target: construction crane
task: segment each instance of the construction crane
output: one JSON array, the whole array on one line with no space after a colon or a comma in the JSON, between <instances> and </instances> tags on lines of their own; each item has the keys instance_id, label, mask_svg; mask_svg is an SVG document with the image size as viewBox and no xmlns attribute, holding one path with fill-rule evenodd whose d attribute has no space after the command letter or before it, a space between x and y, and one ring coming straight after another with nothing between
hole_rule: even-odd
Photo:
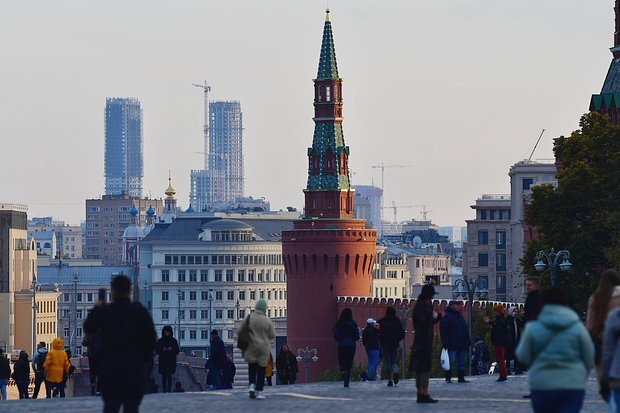
<instances>
[{"instance_id":1,"label":"construction crane","mask_svg":"<svg viewBox=\"0 0 620 413\"><path fill-rule=\"evenodd\" d=\"M383 228L383 213L384 205L383 201L385 193L384 180L384 176L385 168L406 168L413 167L413 165L385 165L382 161L379 165L372 165L372 169L380 169L381 173L381 188L383 192L381 199L381 216L379 228L379 232L382 236Z\"/></svg>"},{"instance_id":2,"label":"construction crane","mask_svg":"<svg viewBox=\"0 0 620 413\"><path fill-rule=\"evenodd\" d=\"M207 156L209 148L209 127L208 123L209 119L208 112L208 94L211 90L211 87L207 83L205 79L204 85L196 84L192 84L193 86L198 87L203 89L204 93L204 122L203 126L204 144L204 148L205 158L204 163L205 169L208 169L208 156Z\"/></svg>"},{"instance_id":3,"label":"construction crane","mask_svg":"<svg viewBox=\"0 0 620 413\"><path fill-rule=\"evenodd\" d=\"M427 220L427 214L434 211L428 210L426 209L427 205L423 204L419 205L401 205L397 206L394 201L393 203L392 201L392 206L382 208L389 208L393 209L393 222L396 223L398 222L397 217L397 209L401 208L422 208L421 214L422 214L424 222L425 221Z\"/></svg>"}]
</instances>

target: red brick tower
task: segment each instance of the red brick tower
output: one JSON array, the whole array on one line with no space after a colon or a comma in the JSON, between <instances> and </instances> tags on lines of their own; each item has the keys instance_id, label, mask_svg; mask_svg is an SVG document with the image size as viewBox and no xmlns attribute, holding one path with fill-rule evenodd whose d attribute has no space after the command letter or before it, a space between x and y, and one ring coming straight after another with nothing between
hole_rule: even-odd
<instances>
[{"instance_id":1,"label":"red brick tower","mask_svg":"<svg viewBox=\"0 0 620 413\"><path fill-rule=\"evenodd\" d=\"M288 344L294 353L300 348L307 346L318 350L319 361L310 365L311 378L316 378L322 370L338 367L336 343L331 334L331 330L338 317L337 296L370 296L371 275L375 257L376 231L365 228L365 220L353 219L353 206L354 190L350 188L348 161L349 147L345 145L342 127L342 80L338 74L329 10L327 10L317 77L314 81L315 128L312 145L308 150L308 182L305 191L305 216L294 223L294 229L282 233L284 263L288 278ZM304 366L300 366L300 377L304 377L303 372Z\"/></svg>"}]
</instances>

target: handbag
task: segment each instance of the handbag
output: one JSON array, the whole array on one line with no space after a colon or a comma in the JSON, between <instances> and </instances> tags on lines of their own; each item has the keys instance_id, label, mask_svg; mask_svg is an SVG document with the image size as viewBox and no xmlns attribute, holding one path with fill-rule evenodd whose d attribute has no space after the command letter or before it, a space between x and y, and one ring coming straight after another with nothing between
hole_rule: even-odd
<instances>
[{"instance_id":1,"label":"handbag","mask_svg":"<svg viewBox=\"0 0 620 413\"><path fill-rule=\"evenodd\" d=\"M250 315L248 315L238 332L237 343L237 348L244 351L249 347L250 335L250 328L249 323Z\"/></svg>"},{"instance_id":2,"label":"handbag","mask_svg":"<svg viewBox=\"0 0 620 413\"><path fill-rule=\"evenodd\" d=\"M450 359L448 350L445 348L443 348L440 357L440 363L443 370L447 371L451 370L450 363Z\"/></svg>"}]
</instances>

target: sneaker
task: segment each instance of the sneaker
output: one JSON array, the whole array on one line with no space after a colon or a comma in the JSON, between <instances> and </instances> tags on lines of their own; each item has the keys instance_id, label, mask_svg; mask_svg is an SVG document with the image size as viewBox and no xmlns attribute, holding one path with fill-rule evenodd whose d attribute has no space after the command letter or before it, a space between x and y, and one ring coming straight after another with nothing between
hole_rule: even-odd
<instances>
[{"instance_id":1,"label":"sneaker","mask_svg":"<svg viewBox=\"0 0 620 413\"><path fill-rule=\"evenodd\" d=\"M392 387L393 385L393 384L392 380L389 380L387 384L388 387Z\"/></svg>"},{"instance_id":2,"label":"sneaker","mask_svg":"<svg viewBox=\"0 0 620 413\"><path fill-rule=\"evenodd\" d=\"M251 399L255 399L256 398L255 385L256 384L250 384L249 389L249 396Z\"/></svg>"},{"instance_id":3,"label":"sneaker","mask_svg":"<svg viewBox=\"0 0 620 413\"><path fill-rule=\"evenodd\" d=\"M264 400L265 398L265 396L259 392L256 392L256 394L255 398L258 400Z\"/></svg>"},{"instance_id":4,"label":"sneaker","mask_svg":"<svg viewBox=\"0 0 620 413\"><path fill-rule=\"evenodd\" d=\"M503 382L507 381L507 378L505 377L501 377L496 380L498 382Z\"/></svg>"},{"instance_id":5,"label":"sneaker","mask_svg":"<svg viewBox=\"0 0 620 413\"><path fill-rule=\"evenodd\" d=\"M393 375L393 379L394 385L397 385L399 382L399 378L398 373L394 373Z\"/></svg>"},{"instance_id":6,"label":"sneaker","mask_svg":"<svg viewBox=\"0 0 620 413\"><path fill-rule=\"evenodd\" d=\"M417 403L425 403L429 404L436 403L439 401L435 399L434 399L428 395L419 395L417 401Z\"/></svg>"}]
</instances>

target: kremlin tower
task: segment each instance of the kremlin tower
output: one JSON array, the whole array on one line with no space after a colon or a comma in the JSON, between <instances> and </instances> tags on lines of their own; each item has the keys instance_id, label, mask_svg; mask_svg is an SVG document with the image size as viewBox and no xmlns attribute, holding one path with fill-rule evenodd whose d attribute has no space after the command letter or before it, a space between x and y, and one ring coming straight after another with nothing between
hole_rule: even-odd
<instances>
[{"instance_id":1,"label":"kremlin tower","mask_svg":"<svg viewBox=\"0 0 620 413\"><path fill-rule=\"evenodd\" d=\"M615 5L614 9L615 13L614 45L610 50L613 56L611 63L600 94L593 94L591 98L589 110L592 112L597 112L609 115L613 124L620 125L620 31L620 0L615 0Z\"/></svg>"},{"instance_id":2,"label":"kremlin tower","mask_svg":"<svg viewBox=\"0 0 620 413\"><path fill-rule=\"evenodd\" d=\"M310 366L310 376L316 378L322 370L338 367L336 342L332 337L331 330L338 317L337 300L338 296L371 296L371 277L376 251L376 230L365 229L365 220L353 219L354 190L350 186L348 160L350 153L349 147L345 145L342 124L342 79L339 77L329 12L328 8L326 15L317 77L314 81L314 119L315 126L312 145L307 151L308 161L308 179L305 193L305 211L302 218L294 223L294 230L282 232L284 263L287 275L288 335L288 344L294 354L298 348L317 348L319 360Z\"/></svg>"}]
</instances>

